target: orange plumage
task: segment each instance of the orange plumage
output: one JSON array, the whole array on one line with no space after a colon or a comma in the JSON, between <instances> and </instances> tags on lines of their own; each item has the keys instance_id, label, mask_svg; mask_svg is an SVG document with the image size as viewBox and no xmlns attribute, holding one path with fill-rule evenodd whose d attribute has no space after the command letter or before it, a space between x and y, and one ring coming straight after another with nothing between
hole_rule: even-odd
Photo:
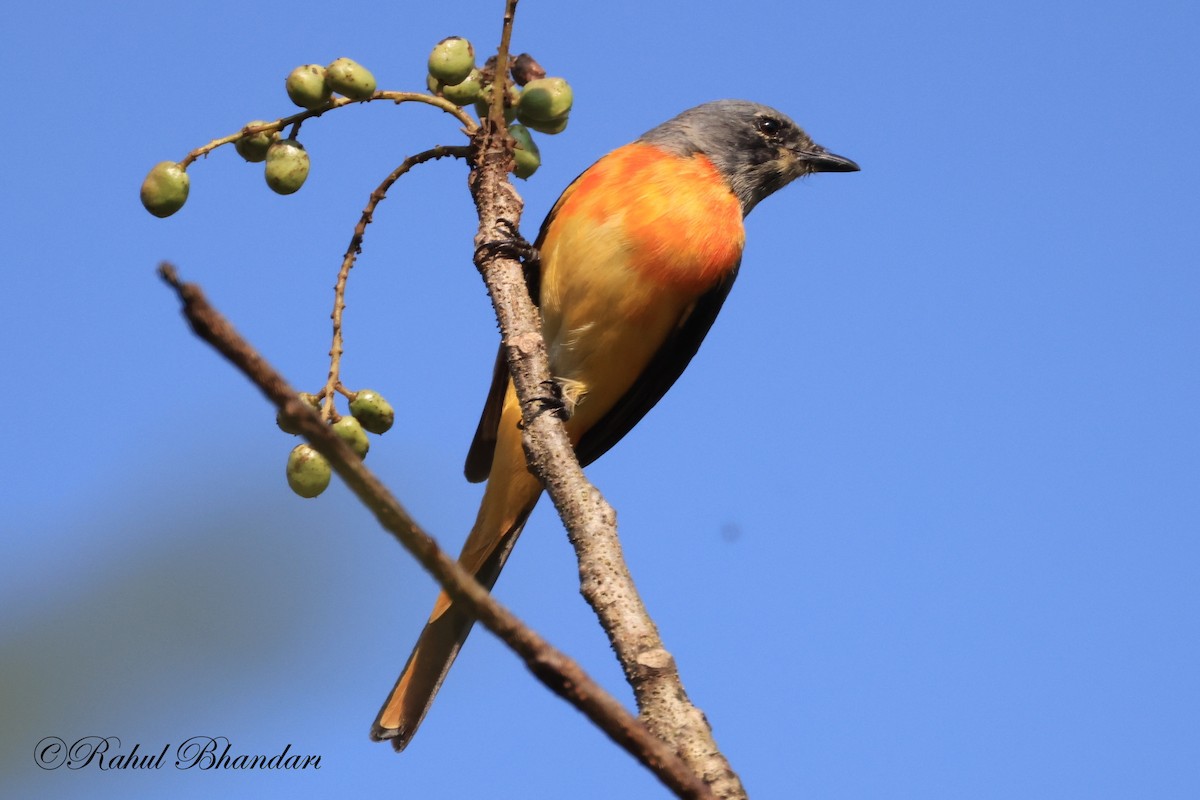
<instances>
[{"instance_id":1,"label":"orange plumage","mask_svg":"<svg viewBox=\"0 0 1200 800\"><path fill-rule=\"evenodd\" d=\"M628 251L629 264L657 284L692 291L705 291L738 261L744 244L744 230L740 205L711 162L701 155L683 160L649 144L632 143L609 154L568 188L552 213L555 224L547 229L544 247L553 248L559 235L575 222L590 230L618 229Z\"/></svg>"}]
</instances>

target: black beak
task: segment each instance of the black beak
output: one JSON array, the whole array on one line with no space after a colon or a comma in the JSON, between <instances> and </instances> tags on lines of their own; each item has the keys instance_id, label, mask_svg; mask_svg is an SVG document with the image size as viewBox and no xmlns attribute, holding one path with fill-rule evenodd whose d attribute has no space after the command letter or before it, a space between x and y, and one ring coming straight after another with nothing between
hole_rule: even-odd
<instances>
[{"instance_id":1,"label":"black beak","mask_svg":"<svg viewBox=\"0 0 1200 800\"><path fill-rule=\"evenodd\" d=\"M861 170L859 165L850 159L830 153L823 148L817 147L812 150L801 152L799 157L808 164L812 172L852 172Z\"/></svg>"}]
</instances>

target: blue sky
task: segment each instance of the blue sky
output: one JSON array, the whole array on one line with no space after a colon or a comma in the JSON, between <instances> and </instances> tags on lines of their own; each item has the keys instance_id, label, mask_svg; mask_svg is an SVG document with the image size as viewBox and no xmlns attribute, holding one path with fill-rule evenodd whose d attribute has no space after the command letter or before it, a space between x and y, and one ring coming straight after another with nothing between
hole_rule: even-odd
<instances>
[{"instance_id":1,"label":"blue sky","mask_svg":"<svg viewBox=\"0 0 1200 800\"><path fill-rule=\"evenodd\" d=\"M593 160L684 108L724 96L758 100L790 113L822 144L861 163L861 174L813 176L754 210L740 280L694 364L639 428L588 472L617 508L629 562L691 693L753 797L1196 797L1199 738L1200 367L1196 7L1179 3L644 3L527 3L519 10L515 43L574 84L577 104L565 135L539 138L545 166L522 189L530 235L563 186ZM6 14L11 106L0 144L10 423L0 470L3 794L27 797L314 797L379 791L406 797L667 797L652 777L538 685L486 632L473 635L420 735L401 757L365 734L431 604L435 587L337 484L316 502L292 497L282 477L290 440L256 392L187 332L153 266L171 258L296 385L315 389L324 378L334 273L368 191L408 153L462 139L448 119L425 108L355 107L303 126L313 172L301 193L279 198L227 147L193 167L188 207L164 222L141 210L136 190L146 170L253 120L291 112L282 81L292 66L349 55L372 69L385 89L420 89L428 48L451 33L494 48L501 4L467 1L453 9L365 2L336 13L266 0L260 3L19 4ZM497 333L471 257L473 218L462 165L441 161L407 177L380 208L348 290L346 382L391 397L401 419L368 459L429 530L455 548L472 521L480 491L460 471L487 384ZM576 586L571 551L548 505L535 514L497 590L501 599L625 698L619 671ZM199 735L228 737L236 751L320 753L318 774L41 772L31 755L41 737L115 736L145 752Z\"/></svg>"}]
</instances>

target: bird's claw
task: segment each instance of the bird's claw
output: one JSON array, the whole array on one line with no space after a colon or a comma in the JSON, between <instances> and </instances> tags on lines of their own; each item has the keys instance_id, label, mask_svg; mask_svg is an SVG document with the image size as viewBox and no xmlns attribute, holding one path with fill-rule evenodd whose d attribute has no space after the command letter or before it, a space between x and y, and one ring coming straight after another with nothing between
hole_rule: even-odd
<instances>
[{"instance_id":1,"label":"bird's claw","mask_svg":"<svg viewBox=\"0 0 1200 800\"><path fill-rule=\"evenodd\" d=\"M491 258L497 257L510 258L528 264L538 261L538 250L522 236L508 221L502 221L501 225L505 228L507 238L483 242L476 249L474 255L474 262L477 267L482 267L483 263Z\"/></svg>"},{"instance_id":2,"label":"bird's claw","mask_svg":"<svg viewBox=\"0 0 1200 800\"><path fill-rule=\"evenodd\" d=\"M572 415L571 405L564 396L563 388L559 382L553 379L540 382L542 386L548 387L549 393L531 398L530 403L537 406L531 415L531 419L545 413L551 413L564 422L568 421Z\"/></svg>"}]
</instances>

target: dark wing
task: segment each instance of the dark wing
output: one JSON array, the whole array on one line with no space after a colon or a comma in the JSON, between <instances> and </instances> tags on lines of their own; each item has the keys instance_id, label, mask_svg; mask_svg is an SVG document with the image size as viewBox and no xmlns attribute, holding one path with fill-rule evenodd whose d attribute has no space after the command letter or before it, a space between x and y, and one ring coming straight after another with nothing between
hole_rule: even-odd
<instances>
[{"instance_id":1,"label":"dark wing","mask_svg":"<svg viewBox=\"0 0 1200 800\"><path fill-rule=\"evenodd\" d=\"M605 453L631 430L662 397L680 376L698 350L730 291L737 274L739 263L713 288L696 300L680 319L676 327L630 389L611 410L584 434L576 446L576 453L581 465L586 466Z\"/></svg>"},{"instance_id":2,"label":"dark wing","mask_svg":"<svg viewBox=\"0 0 1200 800\"><path fill-rule=\"evenodd\" d=\"M471 482L481 482L488 478L494 454L504 398L510 373L502 346L499 351L494 365L492 381L477 429L468 452L464 469L465 477Z\"/></svg>"}]
</instances>

